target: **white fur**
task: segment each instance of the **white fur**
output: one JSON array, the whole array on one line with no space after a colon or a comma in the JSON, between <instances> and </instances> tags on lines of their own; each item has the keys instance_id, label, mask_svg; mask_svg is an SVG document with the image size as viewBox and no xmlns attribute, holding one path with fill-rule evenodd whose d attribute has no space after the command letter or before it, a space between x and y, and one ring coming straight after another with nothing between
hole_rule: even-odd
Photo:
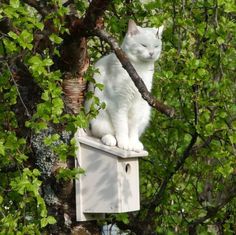
<instances>
[{"instance_id":1,"label":"white fur","mask_svg":"<svg viewBox=\"0 0 236 235\"><path fill-rule=\"evenodd\" d=\"M139 139L140 136L143 132L148 124L151 110L149 105L144 101L127 72L123 69L121 64L113 53L102 58L96 63L95 67L99 69L99 73L96 73L94 78L97 83L101 83L105 85L103 92L96 88L95 89L95 94L101 101L106 103L106 109L100 111L97 117L91 121L91 131L94 136L101 138L102 142L107 145L112 146L116 145L122 149L129 150L139 151L143 150L143 146ZM122 44L122 48L128 56L131 62L149 90L150 92L152 85L152 79L154 71L154 62L159 58L161 51L161 38L163 27L158 28L142 28L138 26L132 21L130 21L127 33ZM85 107L88 111L89 109L91 101L86 101ZM89 90L94 90L94 84L89 84Z\"/></svg>"}]
</instances>

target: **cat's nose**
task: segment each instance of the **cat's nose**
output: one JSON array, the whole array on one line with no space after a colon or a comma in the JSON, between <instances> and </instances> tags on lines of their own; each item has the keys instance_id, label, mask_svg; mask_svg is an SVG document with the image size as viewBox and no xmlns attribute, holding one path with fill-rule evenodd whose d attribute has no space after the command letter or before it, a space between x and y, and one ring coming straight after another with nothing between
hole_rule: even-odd
<instances>
[{"instance_id":1,"label":"cat's nose","mask_svg":"<svg viewBox=\"0 0 236 235\"><path fill-rule=\"evenodd\" d=\"M149 55L152 57L154 53L155 52L149 52Z\"/></svg>"}]
</instances>

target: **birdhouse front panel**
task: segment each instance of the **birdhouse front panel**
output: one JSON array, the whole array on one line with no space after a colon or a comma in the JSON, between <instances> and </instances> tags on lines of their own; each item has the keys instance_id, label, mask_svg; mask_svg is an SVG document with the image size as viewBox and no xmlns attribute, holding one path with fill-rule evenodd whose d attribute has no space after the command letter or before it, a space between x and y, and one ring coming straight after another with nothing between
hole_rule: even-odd
<instances>
[{"instance_id":1,"label":"birdhouse front panel","mask_svg":"<svg viewBox=\"0 0 236 235\"><path fill-rule=\"evenodd\" d=\"M119 171L118 177L119 201L119 211L116 212L124 212L135 211L140 209L139 196L139 163L137 158L129 158L125 159L119 158L118 163L118 173Z\"/></svg>"}]
</instances>

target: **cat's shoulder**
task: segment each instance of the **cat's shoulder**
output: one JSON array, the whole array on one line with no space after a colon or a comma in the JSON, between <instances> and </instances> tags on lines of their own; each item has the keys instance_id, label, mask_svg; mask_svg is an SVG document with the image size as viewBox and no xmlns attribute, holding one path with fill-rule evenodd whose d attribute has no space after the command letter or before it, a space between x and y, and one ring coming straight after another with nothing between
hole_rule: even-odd
<instances>
[{"instance_id":1,"label":"cat's shoulder","mask_svg":"<svg viewBox=\"0 0 236 235\"><path fill-rule=\"evenodd\" d=\"M95 65L98 67L106 65L111 66L109 65L113 64L117 62L117 59L114 53L110 53L110 54L104 56L97 61Z\"/></svg>"}]
</instances>

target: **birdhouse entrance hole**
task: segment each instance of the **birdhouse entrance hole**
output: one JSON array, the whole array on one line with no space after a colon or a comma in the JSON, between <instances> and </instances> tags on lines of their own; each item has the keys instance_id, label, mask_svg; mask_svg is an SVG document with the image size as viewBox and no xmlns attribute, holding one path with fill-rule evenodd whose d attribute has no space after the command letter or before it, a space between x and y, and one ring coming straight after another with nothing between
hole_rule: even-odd
<instances>
[{"instance_id":1,"label":"birdhouse entrance hole","mask_svg":"<svg viewBox=\"0 0 236 235\"><path fill-rule=\"evenodd\" d=\"M131 168L130 164L126 164L125 169L126 173L129 174L131 170Z\"/></svg>"}]
</instances>

